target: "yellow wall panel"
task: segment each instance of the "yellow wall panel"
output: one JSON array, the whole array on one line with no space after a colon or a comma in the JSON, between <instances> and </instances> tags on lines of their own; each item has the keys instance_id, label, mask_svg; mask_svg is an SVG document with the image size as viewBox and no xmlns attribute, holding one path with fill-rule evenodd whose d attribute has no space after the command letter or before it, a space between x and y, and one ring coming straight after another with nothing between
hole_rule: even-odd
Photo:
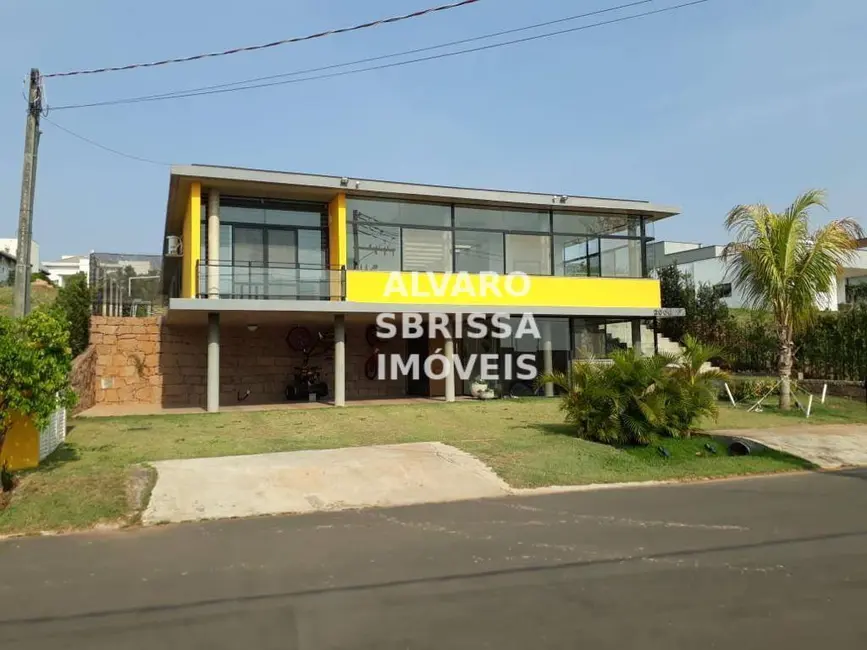
<instances>
[{"instance_id":1,"label":"yellow wall panel","mask_svg":"<svg viewBox=\"0 0 867 650\"><path fill-rule=\"evenodd\" d=\"M347 271L347 301L366 303L477 306L482 307L506 307L510 306L657 309L661 303L659 280L638 278L599 278L527 276L507 281L507 276L485 277L479 274L397 273L373 271Z\"/></svg>"}]
</instances>

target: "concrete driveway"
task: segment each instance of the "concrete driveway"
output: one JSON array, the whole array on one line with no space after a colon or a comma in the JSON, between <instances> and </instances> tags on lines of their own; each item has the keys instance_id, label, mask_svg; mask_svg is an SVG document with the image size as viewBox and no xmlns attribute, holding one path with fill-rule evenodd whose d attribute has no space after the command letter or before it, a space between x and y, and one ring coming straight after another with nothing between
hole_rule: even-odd
<instances>
[{"instance_id":1,"label":"concrete driveway","mask_svg":"<svg viewBox=\"0 0 867 650\"><path fill-rule=\"evenodd\" d=\"M469 454L439 442L392 445L155 462L158 478L143 516L143 523L147 524L286 513L303 513L377 506L395 506L504 496L510 489L493 471Z\"/></svg>"},{"instance_id":2,"label":"concrete driveway","mask_svg":"<svg viewBox=\"0 0 867 650\"><path fill-rule=\"evenodd\" d=\"M824 469L836 469L851 467L867 466L867 425L824 425L812 426L806 425L755 430L736 430L714 431L716 435L752 440L768 447L803 458Z\"/></svg>"}]
</instances>

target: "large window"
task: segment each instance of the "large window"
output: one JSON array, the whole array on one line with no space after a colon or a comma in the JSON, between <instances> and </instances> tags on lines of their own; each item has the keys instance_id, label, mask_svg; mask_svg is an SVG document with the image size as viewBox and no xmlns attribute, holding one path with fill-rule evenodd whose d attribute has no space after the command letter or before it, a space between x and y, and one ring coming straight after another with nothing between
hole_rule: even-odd
<instances>
[{"instance_id":1,"label":"large window","mask_svg":"<svg viewBox=\"0 0 867 650\"><path fill-rule=\"evenodd\" d=\"M380 225L387 224L410 225L451 228L451 206L442 204L429 204L409 202L389 201L349 198L347 202L347 217L350 222Z\"/></svg>"},{"instance_id":2,"label":"large window","mask_svg":"<svg viewBox=\"0 0 867 650\"><path fill-rule=\"evenodd\" d=\"M506 234L506 273L518 272L530 275L551 275L551 238L547 236L515 234Z\"/></svg>"},{"instance_id":3,"label":"large window","mask_svg":"<svg viewBox=\"0 0 867 650\"><path fill-rule=\"evenodd\" d=\"M452 272L452 232L448 230L434 230L402 228L403 269L407 271L432 272Z\"/></svg>"},{"instance_id":4,"label":"large window","mask_svg":"<svg viewBox=\"0 0 867 650\"><path fill-rule=\"evenodd\" d=\"M455 206L455 227L516 232L531 232L546 233L550 232L550 216L548 211L523 211L469 207Z\"/></svg>"},{"instance_id":5,"label":"large window","mask_svg":"<svg viewBox=\"0 0 867 650\"><path fill-rule=\"evenodd\" d=\"M393 271L424 271L447 272L452 270L453 242L451 224L451 205L361 199L349 198L347 202L348 235L347 264L350 269Z\"/></svg>"},{"instance_id":6,"label":"large window","mask_svg":"<svg viewBox=\"0 0 867 650\"><path fill-rule=\"evenodd\" d=\"M618 215L598 215L555 212L553 216L554 226L554 274L566 276L617 277L643 277L648 262L642 258L645 242L642 238L641 218Z\"/></svg>"},{"instance_id":7,"label":"large window","mask_svg":"<svg viewBox=\"0 0 867 650\"><path fill-rule=\"evenodd\" d=\"M476 273L489 272L504 273L505 266L504 247L504 235L498 232L470 231L455 230L455 271L464 271L470 273Z\"/></svg>"},{"instance_id":8,"label":"large window","mask_svg":"<svg viewBox=\"0 0 867 650\"><path fill-rule=\"evenodd\" d=\"M385 227L364 223L350 223L348 229L347 256L347 266L351 269L389 271L401 271L400 236L400 227Z\"/></svg>"}]
</instances>

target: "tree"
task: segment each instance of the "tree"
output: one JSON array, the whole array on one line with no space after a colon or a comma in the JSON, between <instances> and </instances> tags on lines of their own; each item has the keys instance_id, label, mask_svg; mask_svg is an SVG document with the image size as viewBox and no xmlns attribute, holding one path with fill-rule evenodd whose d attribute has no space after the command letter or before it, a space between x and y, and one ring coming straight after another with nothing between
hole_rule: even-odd
<instances>
[{"instance_id":1,"label":"tree","mask_svg":"<svg viewBox=\"0 0 867 650\"><path fill-rule=\"evenodd\" d=\"M687 315L687 335L691 335L702 342L714 345L718 348L723 345L726 335L732 324L732 318L727 305L720 297L718 292L709 284L703 283L698 288L693 305L695 313ZM722 351L718 349L718 353Z\"/></svg>"},{"instance_id":2,"label":"tree","mask_svg":"<svg viewBox=\"0 0 867 650\"><path fill-rule=\"evenodd\" d=\"M784 212L774 213L766 204L738 205L729 212L725 222L727 229L734 234L734 240L724 248L723 258L727 265L727 273L742 292L748 304L772 312L778 349L777 362L780 384L780 409L791 409L791 375L794 358L793 340L796 332L808 325L815 313L815 299L818 294L828 291L842 264L853 256L863 232L854 219L835 220L811 233L809 229L809 212L816 207L826 208L825 193L820 190L811 190L800 195Z\"/></svg>"},{"instance_id":3,"label":"tree","mask_svg":"<svg viewBox=\"0 0 867 650\"><path fill-rule=\"evenodd\" d=\"M16 413L30 417L38 429L43 428L56 408L73 406L77 398L68 381L72 360L68 331L62 317L56 310L39 309L22 318L14 319L0 316L0 452L12 423L12 415Z\"/></svg>"},{"instance_id":4,"label":"tree","mask_svg":"<svg viewBox=\"0 0 867 650\"><path fill-rule=\"evenodd\" d=\"M676 264L657 269L657 275L660 281L661 295L661 306L665 308L682 308L686 310L686 316L682 318L663 319L659 321L658 327L661 334L674 341L681 341L688 329L688 322L695 312L695 304L696 298L695 289L691 277L679 269Z\"/></svg>"},{"instance_id":5,"label":"tree","mask_svg":"<svg viewBox=\"0 0 867 650\"><path fill-rule=\"evenodd\" d=\"M77 356L83 352L89 344L90 323L92 300L92 292L88 284L85 274L79 273L68 278L59 290L54 306L62 312L69 326L69 341L73 357Z\"/></svg>"}]
</instances>

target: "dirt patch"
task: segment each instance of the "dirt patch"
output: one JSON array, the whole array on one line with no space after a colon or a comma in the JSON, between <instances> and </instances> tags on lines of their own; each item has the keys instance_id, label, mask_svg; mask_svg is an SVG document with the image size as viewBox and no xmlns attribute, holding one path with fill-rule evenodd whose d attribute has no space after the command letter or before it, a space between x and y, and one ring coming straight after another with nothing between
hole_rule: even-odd
<instances>
[{"instance_id":1,"label":"dirt patch","mask_svg":"<svg viewBox=\"0 0 867 650\"><path fill-rule=\"evenodd\" d=\"M132 468L130 472L127 484L127 500L130 524L137 524L141 522L141 516L148 502L157 479L157 472L152 466L146 465L137 465Z\"/></svg>"}]
</instances>

